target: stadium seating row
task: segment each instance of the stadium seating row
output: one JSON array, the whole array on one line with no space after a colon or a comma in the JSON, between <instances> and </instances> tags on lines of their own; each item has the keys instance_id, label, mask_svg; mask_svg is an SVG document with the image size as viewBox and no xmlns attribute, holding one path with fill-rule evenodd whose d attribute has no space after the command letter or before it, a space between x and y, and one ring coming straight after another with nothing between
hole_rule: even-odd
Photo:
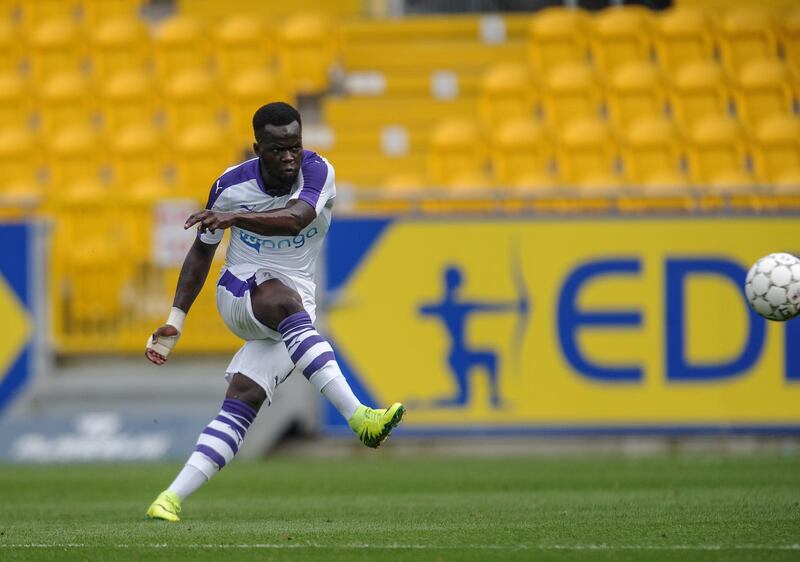
<instances>
[{"instance_id":1,"label":"stadium seating row","mask_svg":"<svg viewBox=\"0 0 800 562\"><path fill-rule=\"evenodd\" d=\"M329 152L343 184L351 172L361 186L382 185L395 190L413 190L429 184L461 190L494 186L539 191L557 186L574 186L586 188L624 186L652 188L684 189L689 186L741 190L758 183L779 187L800 185L800 120L794 115L777 115L765 120L750 137L739 122L726 115L711 115L703 119L685 136L670 120L657 116L640 118L625 129L614 129L608 122L595 118L580 118L554 129L534 119L511 120L486 134L477 121L454 118L435 127L426 150L406 153L394 158L384 155L376 159L369 150Z\"/></svg>"},{"instance_id":2,"label":"stadium seating row","mask_svg":"<svg viewBox=\"0 0 800 562\"><path fill-rule=\"evenodd\" d=\"M87 2L87 6L127 5L127 16L101 20L84 27L73 18L67 19L69 2L59 3L46 0L40 4L62 6L29 29L18 29L10 18L0 21L0 48L4 70L27 69L38 80L57 69L90 70L99 80L122 68L145 68L153 61L159 78L187 68L205 68L214 61L223 79L232 77L237 69L268 66L275 58L288 81L301 91L324 91L329 84L329 68L338 61L346 72L424 72L444 68L464 75L498 62L529 62L541 76L558 64L591 62L603 74L631 61L652 60L670 73L691 59L720 57L724 67L737 74L750 59L782 56L796 69L800 39L800 10L775 19L769 11L753 7L730 9L718 18L710 18L704 10L674 9L656 17L648 9L632 7L605 10L592 17L579 10L549 9L532 16L499 16L443 18L414 18L385 22L358 21L337 23L323 15L296 16L270 29L265 20L249 15L232 15L214 25L186 15L169 18L159 23L152 31L129 13L139 4L133 0L110 0Z\"/></svg>"}]
</instances>

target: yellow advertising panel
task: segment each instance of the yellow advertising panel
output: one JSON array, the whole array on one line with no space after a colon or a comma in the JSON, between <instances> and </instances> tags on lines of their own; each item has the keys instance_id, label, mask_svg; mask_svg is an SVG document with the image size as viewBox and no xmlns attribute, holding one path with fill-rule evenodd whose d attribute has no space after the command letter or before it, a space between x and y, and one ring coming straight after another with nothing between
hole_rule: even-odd
<instances>
[{"instance_id":1,"label":"yellow advertising panel","mask_svg":"<svg viewBox=\"0 0 800 562\"><path fill-rule=\"evenodd\" d=\"M782 430L800 429L800 318L784 323L767 322L749 311L742 291L747 268L759 257L777 251L800 252L800 218L729 218L524 220L431 220L371 221L338 219L330 236L328 288L335 297L326 324L348 376L377 404L400 400L409 404L408 426L587 427L770 427Z\"/></svg>"}]
</instances>

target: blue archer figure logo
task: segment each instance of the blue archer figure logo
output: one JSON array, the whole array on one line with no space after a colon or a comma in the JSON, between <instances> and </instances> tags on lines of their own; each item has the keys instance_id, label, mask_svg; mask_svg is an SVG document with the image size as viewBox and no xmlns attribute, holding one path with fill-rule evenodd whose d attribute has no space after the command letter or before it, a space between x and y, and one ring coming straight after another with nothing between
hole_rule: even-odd
<instances>
[{"instance_id":1,"label":"blue archer figure logo","mask_svg":"<svg viewBox=\"0 0 800 562\"><path fill-rule=\"evenodd\" d=\"M444 273L445 292L441 302L420 305L419 311L422 315L438 317L443 322L451 340L448 356L448 362L457 386L455 395L436 400L433 405L440 407L463 407L468 403L470 396L470 373L477 368L481 368L488 374L490 387L490 397L492 406L496 408L501 406L502 402L498 389L498 357L496 352L488 349L478 350L468 348L465 337L467 319L477 313L501 313L516 312L519 316L519 322L515 334L514 349L518 353L530 307L520 269L517 261L517 266L512 273L519 293L518 302L488 302L466 301L461 298L460 291L464 278L462 270L455 266L448 266Z\"/></svg>"}]
</instances>

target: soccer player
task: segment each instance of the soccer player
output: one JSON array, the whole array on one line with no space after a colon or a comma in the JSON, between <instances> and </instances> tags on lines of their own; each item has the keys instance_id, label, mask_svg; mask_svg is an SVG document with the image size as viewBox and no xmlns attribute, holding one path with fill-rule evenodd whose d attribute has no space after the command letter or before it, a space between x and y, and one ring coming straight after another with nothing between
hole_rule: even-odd
<instances>
[{"instance_id":1,"label":"soccer player","mask_svg":"<svg viewBox=\"0 0 800 562\"><path fill-rule=\"evenodd\" d=\"M193 453L170 486L156 498L145 514L151 518L179 522L180 504L233 459L263 402L271 403L276 387L295 371L301 372L335 407L366 446L378 447L404 415L404 406L396 402L386 409L372 409L361 404L342 374L330 345L315 329L315 285L312 271L329 226L335 191L333 166L318 154L303 149L301 117L295 108L278 101L259 108L253 116L255 157L225 171L212 186L206 209L187 218L185 229L197 225L198 235L183 262L169 319L150 336L144 354L154 364L163 366L180 336L184 319L205 281L216 249L226 228L231 231L225 264L216 284L218 308L227 327L245 342L232 358L225 375L229 385L220 411L201 433Z\"/></svg>"}]
</instances>

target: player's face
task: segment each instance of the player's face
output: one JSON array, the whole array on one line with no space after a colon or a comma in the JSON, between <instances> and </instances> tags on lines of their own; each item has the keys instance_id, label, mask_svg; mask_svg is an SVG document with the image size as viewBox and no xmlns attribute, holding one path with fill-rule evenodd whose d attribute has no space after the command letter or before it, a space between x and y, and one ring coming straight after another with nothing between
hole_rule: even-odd
<instances>
[{"instance_id":1,"label":"player's face","mask_svg":"<svg viewBox=\"0 0 800 562\"><path fill-rule=\"evenodd\" d=\"M295 121L287 125L281 126L266 125L257 137L257 141L254 145L254 151L260 158L270 178L274 178L281 183L292 183L297 179L302 161L303 152L300 123Z\"/></svg>"}]
</instances>

